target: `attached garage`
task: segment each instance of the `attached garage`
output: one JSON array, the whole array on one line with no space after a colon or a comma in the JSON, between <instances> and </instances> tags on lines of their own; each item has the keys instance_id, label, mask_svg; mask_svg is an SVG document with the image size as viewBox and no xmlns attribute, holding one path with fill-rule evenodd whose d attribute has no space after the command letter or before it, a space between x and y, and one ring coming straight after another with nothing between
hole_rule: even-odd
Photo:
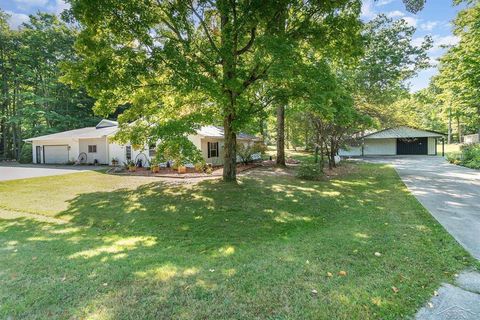
<instances>
[{"instance_id":1,"label":"attached garage","mask_svg":"<svg viewBox=\"0 0 480 320\"><path fill-rule=\"evenodd\" d=\"M69 146L67 145L44 145L43 148L43 155L44 163L49 164L64 164L68 162L69 160Z\"/></svg>"},{"instance_id":2,"label":"attached garage","mask_svg":"<svg viewBox=\"0 0 480 320\"><path fill-rule=\"evenodd\" d=\"M444 135L438 132L403 126L390 128L361 136L357 138L355 144L345 147L339 151L339 156L374 156L397 155L437 155L437 143L444 140Z\"/></svg>"}]
</instances>

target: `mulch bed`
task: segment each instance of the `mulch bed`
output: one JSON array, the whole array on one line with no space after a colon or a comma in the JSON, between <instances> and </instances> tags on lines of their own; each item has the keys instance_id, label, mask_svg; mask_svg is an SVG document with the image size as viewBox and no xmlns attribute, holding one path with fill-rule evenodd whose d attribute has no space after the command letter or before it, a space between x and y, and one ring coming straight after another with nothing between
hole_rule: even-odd
<instances>
[{"instance_id":1,"label":"mulch bed","mask_svg":"<svg viewBox=\"0 0 480 320\"><path fill-rule=\"evenodd\" d=\"M112 169L106 172L110 174L129 176L161 177L163 178L182 179L200 178L217 177L221 177L223 172L223 167L216 167L211 174L195 172L193 168L187 168L187 173L181 174L174 170L170 168L161 169L159 173L154 173L144 168L138 168L135 172L126 171L114 172ZM246 165L237 165L237 174L263 165L260 163L253 163Z\"/></svg>"}]
</instances>

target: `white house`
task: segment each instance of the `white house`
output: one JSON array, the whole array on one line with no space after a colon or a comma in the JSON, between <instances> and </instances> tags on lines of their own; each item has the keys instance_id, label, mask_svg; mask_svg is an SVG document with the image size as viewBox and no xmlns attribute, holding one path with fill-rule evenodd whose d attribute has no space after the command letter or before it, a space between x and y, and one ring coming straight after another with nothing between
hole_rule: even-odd
<instances>
[{"instance_id":1,"label":"white house","mask_svg":"<svg viewBox=\"0 0 480 320\"><path fill-rule=\"evenodd\" d=\"M80 162L85 163L111 164L112 159L116 159L120 164L129 160L136 162L140 159L144 161L149 161L155 150L149 150L148 145L141 149L136 149L130 144L121 144L114 142L112 138L119 129L116 121L107 120L103 119L94 127L89 127L26 139L25 142L32 143L33 163L42 164L60 164ZM188 136L189 140L201 151L207 163L220 166L223 162L223 149L224 143L223 128L214 126L204 126L199 129L196 134ZM241 133L237 137L238 143L251 143L257 141L261 140L254 136ZM254 155L258 158L261 155Z\"/></svg>"},{"instance_id":2,"label":"white house","mask_svg":"<svg viewBox=\"0 0 480 320\"><path fill-rule=\"evenodd\" d=\"M339 155L344 157L355 156L406 155L437 155L437 143L440 138L443 144L445 136L441 133L433 131L420 129L404 126L398 127L390 128L364 135L356 139L354 143L344 148L339 150Z\"/></svg>"}]
</instances>

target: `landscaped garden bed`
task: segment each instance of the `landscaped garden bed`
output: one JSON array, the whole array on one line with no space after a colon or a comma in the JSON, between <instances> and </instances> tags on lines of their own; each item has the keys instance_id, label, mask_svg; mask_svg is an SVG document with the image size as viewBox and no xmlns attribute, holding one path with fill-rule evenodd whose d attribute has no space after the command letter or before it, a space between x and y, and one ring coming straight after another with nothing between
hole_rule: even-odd
<instances>
[{"instance_id":1,"label":"landscaped garden bed","mask_svg":"<svg viewBox=\"0 0 480 320\"><path fill-rule=\"evenodd\" d=\"M194 168L185 167L185 173L180 173L178 169L163 167L154 172L149 168L140 167L142 168L135 168L135 170L129 170L125 168L119 167L115 167L108 170L107 173L112 174L118 175L139 176L154 177L175 178L179 179L194 178L217 177L222 176L223 166L216 166L211 168L211 170L207 172L203 171L199 171ZM260 166L265 164L258 162L247 164L237 164L237 172L238 173Z\"/></svg>"}]
</instances>

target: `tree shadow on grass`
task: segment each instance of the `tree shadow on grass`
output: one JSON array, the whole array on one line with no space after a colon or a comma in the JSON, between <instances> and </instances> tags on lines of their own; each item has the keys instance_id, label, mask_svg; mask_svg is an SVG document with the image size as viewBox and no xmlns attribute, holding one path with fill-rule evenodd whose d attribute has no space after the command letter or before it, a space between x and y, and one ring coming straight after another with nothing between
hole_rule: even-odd
<instances>
[{"instance_id":1,"label":"tree shadow on grass","mask_svg":"<svg viewBox=\"0 0 480 320\"><path fill-rule=\"evenodd\" d=\"M188 186L173 186L163 183L153 183L130 189L80 194L69 202L69 208L56 217L71 219L69 224L60 226L20 219L4 222L1 226L1 248L6 253L0 261L5 268L0 275L5 285L0 292L4 310L2 316L16 315L22 318L49 317L59 318L80 317L122 319L312 317L319 312L329 317L359 312L372 315L383 308L403 312L405 301L396 299L380 289L391 285L383 280L398 277L398 272L407 274L411 264L390 261L386 264L370 255L375 250L407 251L409 244L397 242L403 232L415 239L424 235L412 232L414 226L428 222L425 216L414 216L420 211L417 202L402 202L397 205L384 202L390 192L405 198L404 186L394 175L381 179L373 172L361 176L321 183L303 182L290 177L283 178L263 176L244 178L238 186L211 180ZM455 269L455 263L434 254L426 259L419 258L417 269L410 272L420 273L432 263ZM349 270L351 277L328 280L324 273L341 269ZM313 285L323 291L321 303L309 295ZM422 242L407 255L410 259L431 242ZM370 290L382 303L377 305L364 295ZM401 222L393 229L386 226L384 221ZM429 288L429 282L421 280L418 284ZM385 278L375 281L376 276Z\"/></svg>"}]
</instances>

